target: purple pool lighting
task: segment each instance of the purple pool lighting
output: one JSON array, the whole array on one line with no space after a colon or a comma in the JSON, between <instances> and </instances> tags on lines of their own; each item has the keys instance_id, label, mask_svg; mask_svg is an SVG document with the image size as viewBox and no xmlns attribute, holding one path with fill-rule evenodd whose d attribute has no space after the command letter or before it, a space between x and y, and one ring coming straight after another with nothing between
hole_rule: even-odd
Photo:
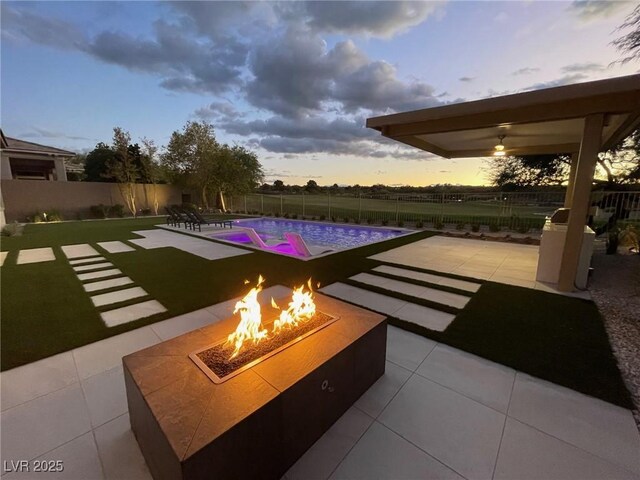
<instances>
[{"instance_id":1,"label":"purple pool lighting","mask_svg":"<svg viewBox=\"0 0 640 480\"><path fill-rule=\"evenodd\" d=\"M296 233L300 235L314 256L332 251L339 251L354 248L373 243L387 240L412 233L410 230L398 228L385 228L333 223L262 218L234 220L233 227L253 228L264 242L269 244L268 251L289 255L299 256L295 250L285 239L285 233ZM221 232L211 236L214 238L238 244L253 245L248 235L242 232L234 232Z\"/></svg>"}]
</instances>

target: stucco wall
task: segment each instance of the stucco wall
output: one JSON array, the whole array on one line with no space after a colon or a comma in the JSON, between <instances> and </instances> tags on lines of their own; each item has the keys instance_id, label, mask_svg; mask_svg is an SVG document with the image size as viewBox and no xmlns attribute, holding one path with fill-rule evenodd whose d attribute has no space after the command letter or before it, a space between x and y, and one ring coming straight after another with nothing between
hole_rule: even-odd
<instances>
[{"instance_id":1,"label":"stucco wall","mask_svg":"<svg viewBox=\"0 0 640 480\"><path fill-rule=\"evenodd\" d=\"M25 221L26 217L40 211L57 210L67 220L90 217L89 210L90 205L105 204L103 205L125 204L117 185L112 183L86 182L60 182L29 180L1 180L0 185L4 202L6 219L9 222L16 221ZM190 192L174 185L155 185L160 212L162 214L164 205L178 204L182 203L182 193ZM138 209L146 208L143 185L137 185L137 199ZM147 189L149 197L149 208L153 208L152 186L148 185Z\"/></svg>"}]
</instances>

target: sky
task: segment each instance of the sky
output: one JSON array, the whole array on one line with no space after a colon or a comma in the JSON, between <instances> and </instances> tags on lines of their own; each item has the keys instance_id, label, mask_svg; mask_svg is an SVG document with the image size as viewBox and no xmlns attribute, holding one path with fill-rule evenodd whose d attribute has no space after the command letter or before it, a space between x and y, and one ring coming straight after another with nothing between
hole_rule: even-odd
<instances>
[{"instance_id":1,"label":"sky","mask_svg":"<svg viewBox=\"0 0 640 480\"><path fill-rule=\"evenodd\" d=\"M190 120L213 123L218 141L243 145L257 153L270 183L279 178L289 184L303 184L312 179L321 185L348 184L426 185L443 184L483 185L487 180L481 159L445 159L386 139L364 125L367 117L543 88L638 73L638 63L616 64L621 56L610 43L625 31L616 30L638 3L622 1L447 1L429 2L395 1L253 2L1 2L0 115L2 129L7 136L80 152L90 151L98 141L111 142L113 126L127 129L135 142L146 136L162 146Z\"/></svg>"}]
</instances>

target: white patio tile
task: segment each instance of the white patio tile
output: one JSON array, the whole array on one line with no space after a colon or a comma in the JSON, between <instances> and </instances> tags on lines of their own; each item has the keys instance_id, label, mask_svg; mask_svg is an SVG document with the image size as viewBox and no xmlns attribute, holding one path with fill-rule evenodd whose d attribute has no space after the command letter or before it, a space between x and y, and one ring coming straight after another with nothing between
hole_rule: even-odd
<instances>
[{"instance_id":1,"label":"white patio tile","mask_svg":"<svg viewBox=\"0 0 640 480\"><path fill-rule=\"evenodd\" d=\"M96 256L101 255L95 249L88 244L75 244L61 247L65 255L70 259L85 257Z\"/></svg>"},{"instance_id":2,"label":"white patio tile","mask_svg":"<svg viewBox=\"0 0 640 480\"><path fill-rule=\"evenodd\" d=\"M494 276L501 276L534 282L536 278L536 267L531 267L526 269L524 268L508 268L502 267L497 269Z\"/></svg>"},{"instance_id":3,"label":"white patio tile","mask_svg":"<svg viewBox=\"0 0 640 480\"><path fill-rule=\"evenodd\" d=\"M537 480L541 479L552 480L631 480L640 478L629 471L615 465L573 446L508 417L496 467L495 479L513 480Z\"/></svg>"},{"instance_id":4,"label":"white patio tile","mask_svg":"<svg viewBox=\"0 0 640 480\"><path fill-rule=\"evenodd\" d=\"M466 478L491 479L504 424L505 416L487 407L464 396L417 375L413 375L379 417L379 421Z\"/></svg>"},{"instance_id":5,"label":"white patio tile","mask_svg":"<svg viewBox=\"0 0 640 480\"><path fill-rule=\"evenodd\" d=\"M533 289L535 286L535 281L531 281L515 278L503 276L496 274L489 278L489 281L499 283Z\"/></svg>"},{"instance_id":6,"label":"white patio tile","mask_svg":"<svg viewBox=\"0 0 640 480\"><path fill-rule=\"evenodd\" d=\"M155 229L132 232L146 238L129 240L128 242L147 249L152 248L172 247L201 257L208 260L213 260L254 253L252 251L246 250L215 242L196 238L180 233L171 232L163 229Z\"/></svg>"},{"instance_id":7,"label":"white patio tile","mask_svg":"<svg viewBox=\"0 0 640 480\"><path fill-rule=\"evenodd\" d=\"M425 377L501 412L506 413L516 372L512 369L471 354L439 343L415 372Z\"/></svg>"},{"instance_id":8,"label":"white patio tile","mask_svg":"<svg viewBox=\"0 0 640 480\"><path fill-rule=\"evenodd\" d=\"M441 279L446 278L440 276L431 274L392 266L388 265L381 265L374 268L373 271L384 273L401 277L410 278L426 282L437 284Z\"/></svg>"},{"instance_id":9,"label":"white patio tile","mask_svg":"<svg viewBox=\"0 0 640 480\"><path fill-rule=\"evenodd\" d=\"M385 367L385 374L359 398L354 405L372 417L377 418L386 406L396 394L411 375L410 371L391 362L387 361Z\"/></svg>"},{"instance_id":10,"label":"white patio tile","mask_svg":"<svg viewBox=\"0 0 640 480\"><path fill-rule=\"evenodd\" d=\"M393 315L399 319L414 323L435 331L444 331L454 319L455 315L412 303L408 303L395 312Z\"/></svg>"},{"instance_id":11,"label":"white patio tile","mask_svg":"<svg viewBox=\"0 0 640 480\"><path fill-rule=\"evenodd\" d=\"M5 251L1 252L0 253L0 266L2 266L3 265L6 258L9 252Z\"/></svg>"},{"instance_id":12,"label":"white patio tile","mask_svg":"<svg viewBox=\"0 0 640 480\"><path fill-rule=\"evenodd\" d=\"M19 251L17 259L17 264L24 264L37 263L51 261L55 261L55 256L51 247L46 247L44 248L25 249Z\"/></svg>"},{"instance_id":13,"label":"white patio tile","mask_svg":"<svg viewBox=\"0 0 640 480\"><path fill-rule=\"evenodd\" d=\"M91 297L94 306L98 307L115 303L121 302L140 297L147 296L148 294L145 290L140 287L133 287L125 289L107 293L95 295Z\"/></svg>"},{"instance_id":14,"label":"white patio tile","mask_svg":"<svg viewBox=\"0 0 640 480\"><path fill-rule=\"evenodd\" d=\"M68 386L79 381L74 361L71 352L66 352L0 373L1 396L2 400L1 404L3 411L7 409Z\"/></svg>"},{"instance_id":15,"label":"white patio tile","mask_svg":"<svg viewBox=\"0 0 640 480\"><path fill-rule=\"evenodd\" d=\"M151 327L163 341L167 340L188 332L219 321L221 319L205 309L201 309L166 320L152 324Z\"/></svg>"},{"instance_id":16,"label":"white patio tile","mask_svg":"<svg viewBox=\"0 0 640 480\"><path fill-rule=\"evenodd\" d=\"M134 251L136 250L134 248L120 241L111 241L107 242L99 242L96 244L110 253L118 253Z\"/></svg>"},{"instance_id":17,"label":"white patio tile","mask_svg":"<svg viewBox=\"0 0 640 480\"><path fill-rule=\"evenodd\" d=\"M73 260L69 260L69 264L72 265L78 265L92 263L107 260L102 256L96 256L92 257L87 257Z\"/></svg>"},{"instance_id":18,"label":"white patio tile","mask_svg":"<svg viewBox=\"0 0 640 480\"><path fill-rule=\"evenodd\" d=\"M94 343L77 348L72 351L77 367L80 379L83 380L89 377L111 369L122 364L122 357L129 354L160 342L160 338L155 333L148 325L125 333L104 339Z\"/></svg>"},{"instance_id":19,"label":"white patio tile","mask_svg":"<svg viewBox=\"0 0 640 480\"><path fill-rule=\"evenodd\" d=\"M0 415L2 447L1 452L3 466L5 461L28 460L38 457L89 431L91 427L87 409L79 382L65 388L40 397L5 411Z\"/></svg>"},{"instance_id":20,"label":"white patio tile","mask_svg":"<svg viewBox=\"0 0 640 480\"><path fill-rule=\"evenodd\" d=\"M156 300L150 300L144 302L131 305L103 312L100 315L105 324L109 327L116 326L125 323L127 323L154 315L165 312L166 308Z\"/></svg>"},{"instance_id":21,"label":"white patio tile","mask_svg":"<svg viewBox=\"0 0 640 480\"><path fill-rule=\"evenodd\" d=\"M381 480L413 480L418 479L441 480L463 480L463 478L447 467L378 422L374 422L364 435L341 463L330 478L334 480L344 479Z\"/></svg>"},{"instance_id":22,"label":"white patio tile","mask_svg":"<svg viewBox=\"0 0 640 480\"><path fill-rule=\"evenodd\" d=\"M414 372L436 345L434 341L398 328L390 325L387 328L387 360L392 362L411 371Z\"/></svg>"},{"instance_id":23,"label":"white patio tile","mask_svg":"<svg viewBox=\"0 0 640 480\"><path fill-rule=\"evenodd\" d=\"M446 277L442 277L444 278L438 283L441 285L459 289L475 293L480 289L481 285L477 283L461 280Z\"/></svg>"},{"instance_id":24,"label":"white patio tile","mask_svg":"<svg viewBox=\"0 0 640 480\"><path fill-rule=\"evenodd\" d=\"M83 288L84 288L86 292L92 292L125 285L131 284L134 282L128 277L121 277L117 278L83 284Z\"/></svg>"},{"instance_id":25,"label":"white patio tile","mask_svg":"<svg viewBox=\"0 0 640 480\"><path fill-rule=\"evenodd\" d=\"M34 466L32 461L29 471L11 473L3 476L3 480L29 480L33 479L60 480L100 480L104 478L102 472L100 461L92 432L89 432L41 456L36 460L50 462L61 462L63 470L59 472L51 471L43 471L37 472L33 470Z\"/></svg>"},{"instance_id":26,"label":"white patio tile","mask_svg":"<svg viewBox=\"0 0 640 480\"><path fill-rule=\"evenodd\" d=\"M94 430L99 455L101 459L106 479L111 480L120 479L153 480L130 426L128 413L105 424Z\"/></svg>"},{"instance_id":27,"label":"white patio tile","mask_svg":"<svg viewBox=\"0 0 640 480\"><path fill-rule=\"evenodd\" d=\"M79 280L83 281L90 280L118 275L120 275L123 273L118 269L108 269L110 270L95 271L97 272L82 273L77 275Z\"/></svg>"},{"instance_id":28,"label":"white patio tile","mask_svg":"<svg viewBox=\"0 0 640 480\"><path fill-rule=\"evenodd\" d=\"M407 302L363 289L342 283L337 282L320 289L320 292L333 296L381 313L391 315L404 306Z\"/></svg>"},{"instance_id":29,"label":"white patio tile","mask_svg":"<svg viewBox=\"0 0 640 480\"><path fill-rule=\"evenodd\" d=\"M113 264L109 262L100 262L102 263L88 264L81 265L77 266L74 266L73 269L76 272L81 272L94 270L103 269L111 267L113 267Z\"/></svg>"},{"instance_id":30,"label":"white patio tile","mask_svg":"<svg viewBox=\"0 0 640 480\"><path fill-rule=\"evenodd\" d=\"M123 366L118 366L110 370L98 374L83 380L81 384L84 392L88 408L92 426L95 428L129 411L128 410L123 371Z\"/></svg>"},{"instance_id":31,"label":"white patio tile","mask_svg":"<svg viewBox=\"0 0 640 480\"><path fill-rule=\"evenodd\" d=\"M603 401L519 372L516 377L509 411L509 415L525 423L607 460L640 474L640 436L630 411Z\"/></svg>"},{"instance_id":32,"label":"white patio tile","mask_svg":"<svg viewBox=\"0 0 640 480\"><path fill-rule=\"evenodd\" d=\"M475 269L462 268L458 268L448 272L461 276L479 280L488 280L492 275L492 273L486 271L482 271Z\"/></svg>"},{"instance_id":33,"label":"white patio tile","mask_svg":"<svg viewBox=\"0 0 640 480\"><path fill-rule=\"evenodd\" d=\"M286 474L287 480L303 480L326 479L338 465L360 438L371 424L373 419L356 408L352 407L292 466Z\"/></svg>"}]
</instances>

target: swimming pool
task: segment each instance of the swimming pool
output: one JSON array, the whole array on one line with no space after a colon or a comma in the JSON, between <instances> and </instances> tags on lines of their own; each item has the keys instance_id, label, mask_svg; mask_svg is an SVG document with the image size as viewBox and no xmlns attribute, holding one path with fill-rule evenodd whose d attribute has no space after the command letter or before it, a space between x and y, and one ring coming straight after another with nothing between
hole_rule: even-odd
<instances>
[{"instance_id":1,"label":"swimming pool","mask_svg":"<svg viewBox=\"0 0 640 480\"><path fill-rule=\"evenodd\" d=\"M232 223L236 227L253 228L265 242L277 240L285 241L284 233L288 232L299 234L308 246L317 253L329 250L334 251L350 249L377 242L387 240L411 233L410 230L398 228L385 228L354 225L280 219L257 218L236 220ZM214 238L241 244L250 245L251 241L248 236L240 231L217 233ZM288 253L280 248L276 253ZM325 247L320 249L316 247Z\"/></svg>"}]
</instances>

